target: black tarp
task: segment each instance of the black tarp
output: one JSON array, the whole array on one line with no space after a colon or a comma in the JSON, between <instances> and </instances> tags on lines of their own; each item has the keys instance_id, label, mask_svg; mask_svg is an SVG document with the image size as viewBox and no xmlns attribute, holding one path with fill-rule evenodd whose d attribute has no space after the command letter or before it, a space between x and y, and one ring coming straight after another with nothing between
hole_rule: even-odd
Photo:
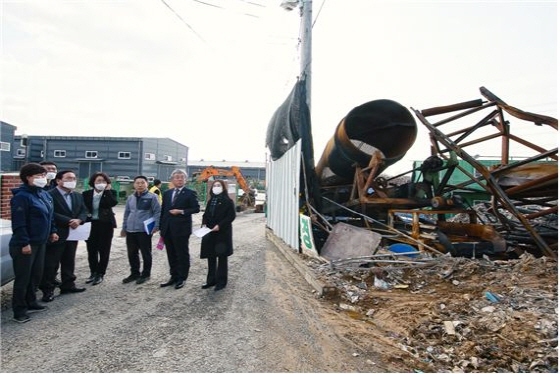
<instances>
[{"instance_id":1,"label":"black tarp","mask_svg":"<svg viewBox=\"0 0 560 374\"><path fill-rule=\"evenodd\" d=\"M272 160L276 160L282 157L284 153L294 146L297 141L301 138L302 150L302 172L300 178L301 183L300 188L300 196L304 197L305 193L304 189L307 184L309 201L316 209L320 203L318 179L315 172L313 144L311 130L311 123L309 107L306 102L306 80L303 79L298 81L282 105L276 110L269 123L266 138L266 145L269 149Z\"/></svg>"}]
</instances>

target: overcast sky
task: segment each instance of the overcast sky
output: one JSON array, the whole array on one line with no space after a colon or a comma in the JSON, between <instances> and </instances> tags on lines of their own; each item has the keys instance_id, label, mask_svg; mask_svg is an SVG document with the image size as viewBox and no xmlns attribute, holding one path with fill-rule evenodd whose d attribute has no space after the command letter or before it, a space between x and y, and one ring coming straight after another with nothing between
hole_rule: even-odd
<instances>
[{"instance_id":1,"label":"overcast sky","mask_svg":"<svg viewBox=\"0 0 560 374\"><path fill-rule=\"evenodd\" d=\"M299 11L288 12L279 7L280 0L81 0L65 1L43 0L1 0L1 46L0 119L15 126L19 135L142 136L169 137L189 147L189 160L265 161L265 137L269 120L291 89L299 73L298 42L300 24ZM314 0L313 4L312 125L316 161L333 134L337 124L352 108L374 99L393 99L408 108L422 109L481 98L479 87L484 86L509 104L524 110L557 117L557 6L555 1L438 1ZM430 154L426 132L419 123L419 136L403 162L408 170L410 160L422 159ZM544 146L553 147L558 138L543 133Z\"/></svg>"}]
</instances>

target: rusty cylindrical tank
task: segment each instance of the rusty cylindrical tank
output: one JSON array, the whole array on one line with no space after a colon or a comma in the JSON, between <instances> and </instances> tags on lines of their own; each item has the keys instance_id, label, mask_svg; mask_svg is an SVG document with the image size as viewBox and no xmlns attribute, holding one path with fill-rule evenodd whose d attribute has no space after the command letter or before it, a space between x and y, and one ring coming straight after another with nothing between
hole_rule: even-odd
<instances>
[{"instance_id":1,"label":"rusty cylindrical tank","mask_svg":"<svg viewBox=\"0 0 560 374\"><path fill-rule=\"evenodd\" d=\"M322 186L332 186L352 183L355 171L355 165L362 167L367 167L375 150L379 150L383 156L383 164L379 169L377 174L381 173L384 169L403 158L415 141L417 133L417 128L415 120L407 108L392 100L382 99L368 102L352 109L340 122L337 127L334 135L328 142L316 167L316 172Z\"/></svg>"}]
</instances>

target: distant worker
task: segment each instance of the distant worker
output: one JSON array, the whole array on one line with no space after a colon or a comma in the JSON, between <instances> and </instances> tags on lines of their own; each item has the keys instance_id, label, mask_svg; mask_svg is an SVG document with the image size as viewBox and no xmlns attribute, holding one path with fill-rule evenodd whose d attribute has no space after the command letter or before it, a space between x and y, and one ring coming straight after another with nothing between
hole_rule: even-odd
<instances>
[{"instance_id":1,"label":"distant worker","mask_svg":"<svg viewBox=\"0 0 560 374\"><path fill-rule=\"evenodd\" d=\"M88 211L88 219L91 223L91 229L89 237L86 241L86 246L88 254L88 262L90 270L90 276L85 282L96 285L102 282L108 266L114 230L117 226L114 212L112 208L118 204L116 191L111 188L111 181L107 174L101 172L97 172L92 175L89 180L89 186L93 188L83 192L84 203Z\"/></svg>"},{"instance_id":2,"label":"distant worker","mask_svg":"<svg viewBox=\"0 0 560 374\"><path fill-rule=\"evenodd\" d=\"M233 255L232 226L232 222L236 219L235 205L232 199L229 197L226 182L222 180L214 180L209 198L202 219L202 224L212 230L202 238L200 257L208 259L208 269L206 283L201 288L206 289L215 286L213 290L218 291L226 287L228 278L228 256Z\"/></svg>"},{"instance_id":3,"label":"distant worker","mask_svg":"<svg viewBox=\"0 0 560 374\"><path fill-rule=\"evenodd\" d=\"M165 287L174 285L175 289L179 289L183 287L188 277L190 266L189 241L192 230L192 215L199 212L200 208L196 192L186 187L187 175L185 171L176 168L171 175L171 181L174 187L166 191L163 196L160 225L161 229L160 234L164 239L169 266L170 276L168 281L159 285Z\"/></svg>"},{"instance_id":4,"label":"distant worker","mask_svg":"<svg viewBox=\"0 0 560 374\"><path fill-rule=\"evenodd\" d=\"M154 179L153 184L153 185L149 190L149 192L151 192L157 195L158 196L158 200L161 206L162 202L162 198L161 187L162 182L158 179Z\"/></svg>"},{"instance_id":5,"label":"distant worker","mask_svg":"<svg viewBox=\"0 0 560 374\"><path fill-rule=\"evenodd\" d=\"M55 188L57 184L56 183L55 179L58 169L57 171L57 166L54 162L50 161L43 161L39 163L39 164L45 168L47 172L46 174L47 184L44 188L45 190L49 190Z\"/></svg>"},{"instance_id":6,"label":"distant worker","mask_svg":"<svg viewBox=\"0 0 560 374\"><path fill-rule=\"evenodd\" d=\"M23 184L12 190L13 196L10 201L11 209L11 220L12 234L9 244L9 252L11 257L15 277L13 286L12 305L14 320L19 323L24 323L30 320L28 313L46 310L46 306L38 304L36 297L36 289L42 277L44 266L45 248L48 240L55 242L58 240L54 219L53 198L42 189L47 183L45 167L35 163L30 163L21 167L19 175Z\"/></svg>"},{"instance_id":7,"label":"distant worker","mask_svg":"<svg viewBox=\"0 0 560 374\"><path fill-rule=\"evenodd\" d=\"M151 277L152 261L152 236L159 230L159 226L161 207L156 195L148 191L148 179L144 176L135 176L133 184L135 192L128 197L126 202L121 233L121 237L126 237L126 242L127 252L130 268L130 275L122 280L124 284L135 281L137 285L145 282ZM153 224L147 233L145 223L153 219ZM139 250L142 257L143 263L143 268L140 272L140 261Z\"/></svg>"}]
</instances>

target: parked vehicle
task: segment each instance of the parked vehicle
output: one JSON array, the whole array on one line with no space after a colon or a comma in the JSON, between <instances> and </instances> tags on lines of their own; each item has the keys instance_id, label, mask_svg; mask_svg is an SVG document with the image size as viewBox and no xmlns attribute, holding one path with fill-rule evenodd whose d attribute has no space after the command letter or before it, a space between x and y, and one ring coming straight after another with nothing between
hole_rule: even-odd
<instances>
[{"instance_id":1,"label":"parked vehicle","mask_svg":"<svg viewBox=\"0 0 560 374\"><path fill-rule=\"evenodd\" d=\"M1 266L0 270L1 280L1 285L3 286L10 282L15 278L12 263L12 259L9 252L9 242L11 238L12 234L11 225L11 221L4 219L0 219L0 238L1 260Z\"/></svg>"}]
</instances>

